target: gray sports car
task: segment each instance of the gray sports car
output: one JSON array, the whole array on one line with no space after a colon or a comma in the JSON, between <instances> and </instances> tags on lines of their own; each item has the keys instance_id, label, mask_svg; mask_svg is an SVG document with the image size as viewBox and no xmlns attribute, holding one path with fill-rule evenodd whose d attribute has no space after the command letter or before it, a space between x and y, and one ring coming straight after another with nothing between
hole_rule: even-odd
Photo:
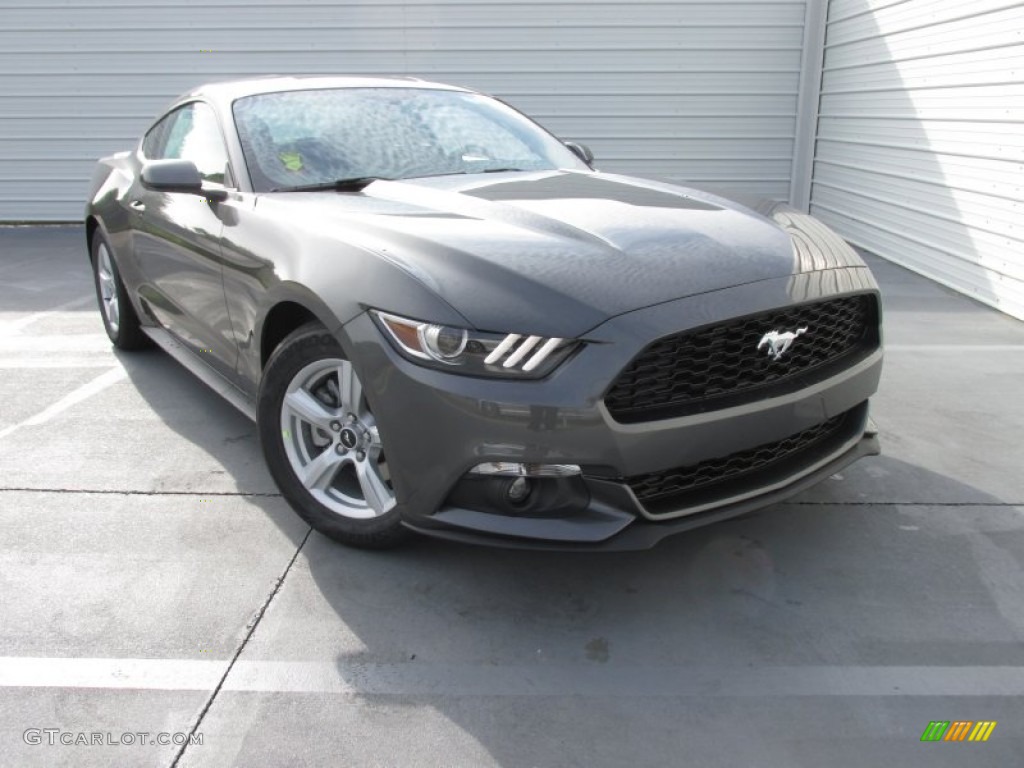
<instances>
[{"instance_id":1,"label":"gray sports car","mask_svg":"<svg viewBox=\"0 0 1024 768\"><path fill-rule=\"evenodd\" d=\"M184 94L159 117L134 149L101 159L93 177L86 214L88 244L103 322L114 345L128 350L157 343L256 421L266 464L286 499L312 527L344 543L369 547L390 546L411 530L456 540L526 547L619 549L649 547L664 536L776 502L879 449L867 411L882 365L878 288L865 264L844 241L815 219L779 204L743 205L694 189L595 171L586 146L561 141L503 102L465 89L407 78L274 77L208 85Z\"/></svg>"}]
</instances>

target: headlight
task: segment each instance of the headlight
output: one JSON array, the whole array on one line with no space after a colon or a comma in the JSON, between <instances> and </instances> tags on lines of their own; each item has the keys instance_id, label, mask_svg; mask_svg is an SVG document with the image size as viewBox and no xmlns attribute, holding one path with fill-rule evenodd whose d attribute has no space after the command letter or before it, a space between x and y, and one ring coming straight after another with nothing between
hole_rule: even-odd
<instances>
[{"instance_id":1,"label":"headlight","mask_svg":"<svg viewBox=\"0 0 1024 768\"><path fill-rule=\"evenodd\" d=\"M400 351L417 362L434 367L471 375L529 378L540 378L551 372L579 346L579 341L520 334L492 334L414 320L371 309L371 315Z\"/></svg>"}]
</instances>

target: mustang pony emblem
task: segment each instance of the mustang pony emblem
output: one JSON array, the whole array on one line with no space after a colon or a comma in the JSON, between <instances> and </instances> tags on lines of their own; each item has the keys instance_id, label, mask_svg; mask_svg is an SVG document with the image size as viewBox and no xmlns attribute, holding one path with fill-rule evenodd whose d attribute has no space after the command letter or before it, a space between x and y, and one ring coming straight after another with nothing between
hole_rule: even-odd
<instances>
[{"instance_id":1,"label":"mustang pony emblem","mask_svg":"<svg viewBox=\"0 0 1024 768\"><path fill-rule=\"evenodd\" d=\"M790 347L795 339L807 331L808 327L799 328L794 332L787 332L781 333L777 330L773 330L765 334L761 339L757 348L759 350L767 344L768 348L767 352L769 357L773 360L778 360Z\"/></svg>"}]
</instances>

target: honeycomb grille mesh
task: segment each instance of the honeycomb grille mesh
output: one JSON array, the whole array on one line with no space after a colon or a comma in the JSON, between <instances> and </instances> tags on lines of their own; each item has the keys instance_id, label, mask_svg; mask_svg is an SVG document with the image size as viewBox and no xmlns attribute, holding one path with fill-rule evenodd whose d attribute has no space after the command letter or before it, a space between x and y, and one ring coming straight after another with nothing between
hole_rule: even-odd
<instances>
[{"instance_id":1,"label":"honeycomb grille mesh","mask_svg":"<svg viewBox=\"0 0 1024 768\"><path fill-rule=\"evenodd\" d=\"M710 485L735 480L802 453L828 440L841 430L848 415L844 414L832 418L820 424L778 441L762 445L726 456L707 460L688 466L630 477L627 482L638 500L645 505L671 498L681 501L685 494L698 491Z\"/></svg>"},{"instance_id":2,"label":"honeycomb grille mesh","mask_svg":"<svg viewBox=\"0 0 1024 768\"><path fill-rule=\"evenodd\" d=\"M611 417L622 423L649 421L725 407L808 384L832 374L838 366L854 364L856 358L865 356L878 346L876 299L872 294L860 294L764 313L667 336L651 344L620 374L604 398ZM769 355L767 345L757 348L767 331L793 331L807 328L777 361Z\"/></svg>"}]
</instances>

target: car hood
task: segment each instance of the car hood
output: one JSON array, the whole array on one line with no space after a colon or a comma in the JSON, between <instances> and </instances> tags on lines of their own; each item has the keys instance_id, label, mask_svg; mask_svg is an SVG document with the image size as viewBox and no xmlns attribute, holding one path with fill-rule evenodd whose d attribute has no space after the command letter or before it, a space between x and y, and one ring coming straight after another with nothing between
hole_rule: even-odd
<instances>
[{"instance_id":1,"label":"car hood","mask_svg":"<svg viewBox=\"0 0 1024 768\"><path fill-rule=\"evenodd\" d=\"M419 279L478 329L576 337L617 315L675 299L752 282L788 276L812 268L838 266L847 256L834 255L831 263L800 258L790 233L754 210L698 190L602 173L556 171L537 173L474 174L399 181L378 181L358 192L281 193L266 196L261 205L275 209L289 221L367 248ZM401 305L382 308L401 313Z\"/></svg>"}]
</instances>

